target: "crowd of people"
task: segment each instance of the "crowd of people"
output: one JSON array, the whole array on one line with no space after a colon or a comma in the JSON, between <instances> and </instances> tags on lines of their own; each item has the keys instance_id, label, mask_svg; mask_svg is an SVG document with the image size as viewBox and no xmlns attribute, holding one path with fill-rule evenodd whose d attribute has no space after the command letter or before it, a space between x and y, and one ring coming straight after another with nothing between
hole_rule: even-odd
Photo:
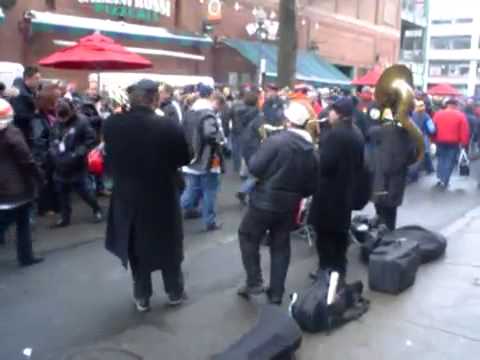
<instances>
[{"instance_id":1,"label":"crowd of people","mask_svg":"<svg viewBox=\"0 0 480 360\"><path fill-rule=\"evenodd\" d=\"M35 217L51 213L59 214L53 228L70 226L72 214L71 192L76 192L91 209L94 222L104 221L104 214L96 197L110 196L110 205L107 220L106 247L131 269L137 310L147 312L152 294L151 272L161 270L171 306L181 304L186 297L182 272L183 248L183 219L202 218L206 233L222 228L215 210L223 172L231 170L244 180L235 196L248 207L239 226L239 244L247 281L237 292L244 298L265 293L272 304L282 304L290 258L290 233L298 226L305 199L310 198L307 222L315 230L320 269L336 270L343 279L347 271L347 252L352 211L362 209L370 199L375 204L378 220L393 231L407 182L418 180L421 172L434 173L432 144L436 144L438 190L446 190L461 152L467 153L479 143L480 112L471 98L463 104L452 98L441 103L418 90L411 118L424 137L424 157L418 156L422 151L405 128L394 119L394 109L383 109L375 102L373 89L366 87L354 94L348 89L317 89L301 83L293 89L280 89L271 83L262 89L250 84L242 86L238 92L201 84L180 89L144 79L126 89L128 102L122 103L94 93L78 94L64 82L44 83L37 67L26 67L23 79L17 79L10 90L0 84L0 242L4 242L6 228L16 223L18 263L23 267L43 261L32 252L31 223ZM272 265L269 286L265 288L260 262L260 245L267 236ZM92 152L101 155L101 171L92 171Z\"/></svg>"}]
</instances>

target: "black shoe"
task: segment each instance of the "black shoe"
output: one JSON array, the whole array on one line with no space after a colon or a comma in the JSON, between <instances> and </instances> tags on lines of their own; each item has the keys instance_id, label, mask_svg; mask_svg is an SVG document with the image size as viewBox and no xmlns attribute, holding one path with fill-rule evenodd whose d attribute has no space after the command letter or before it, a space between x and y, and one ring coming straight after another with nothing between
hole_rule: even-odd
<instances>
[{"instance_id":1,"label":"black shoe","mask_svg":"<svg viewBox=\"0 0 480 360\"><path fill-rule=\"evenodd\" d=\"M221 230L223 226L222 224L215 223L207 225L206 229L206 232L212 232L214 231Z\"/></svg>"},{"instance_id":2,"label":"black shoe","mask_svg":"<svg viewBox=\"0 0 480 360\"><path fill-rule=\"evenodd\" d=\"M63 219L59 219L55 224L50 227L54 229L55 229L67 227L70 225L70 220Z\"/></svg>"},{"instance_id":3,"label":"black shoe","mask_svg":"<svg viewBox=\"0 0 480 360\"><path fill-rule=\"evenodd\" d=\"M185 210L184 213L184 219L186 220L197 219L202 217L202 216L201 212L195 209L190 209L192 210Z\"/></svg>"},{"instance_id":4,"label":"black shoe","mask_svg":"<svg viewBox=\"0 0 480 360\"><path fill-rule=\"evenodd\" d=\"M182 294L169 294L168 297L168 305L172 307L174 307L182 305L188 298L185 292L180 293Z\"/></svg>"},{"instance_id":5,"label":"black shoe","mask_svg":"<svg viewBox=\"0 0 480 360\"><path fill-rule=\"evenodd\" d=\"M283 296L274 295L272 294L270 289L269 288L266 292L267 297L270 304L279 306L281 305L283 300Z\"/></svg>"},{"instance_id":6,"label":"black shoe","mask_svg":"<svg viewBox=\"0 0 480 360\"><path fill-rule=\"evenodd\" d=\"M237 290L237 295L246 299L250 299L250 296L255 296L263 294L265 292L265 288L261 285L260 285L253 287L249 287L246 285L244 285Z\"/></svg>"},{"instance_id":7,"label":"black shoe","mask_svg":"<svg viewBox=\"0 0 480 360\"><path fill-rule=\"evenodd\" d=\"M239 201L240 201L242 205L247 205L247 194L242 192L237 192L236 196Z\"/></svg>"},{"instance_id":8,"label":"black shoe","mask_svg":"<svg viewBox=\"0 0 480 360\"><path fill-rule=\"evenodd\" d=\"M134 298L134 301L137 311L143 313L143 312L147 312L151 310L150 305L150 299L148 298L138 299Z\"/></svg>"},{"instance_id":9,"label":"black shoe","mask_svg":"<svg viewBox=\"0 0 480 360\"><path fill-rule=\"evenodd\" d=\"M44 258L38 257L36 258L34 257L26 261L23 261L19 262L19 266L22 267L26 267L41 263L42 262L44 261Z\"/></svg>"},{"instance_id":10,"label":"black shoe","mask_svg":"<svg viewBox=\"0 0 480 360\"><path fill-rule=\"evenodd\" d=\"M101 210L99 210L94 213L94 223L99 223L103 222L104 218L103 213Z\"/></svg>"}]
</instances>

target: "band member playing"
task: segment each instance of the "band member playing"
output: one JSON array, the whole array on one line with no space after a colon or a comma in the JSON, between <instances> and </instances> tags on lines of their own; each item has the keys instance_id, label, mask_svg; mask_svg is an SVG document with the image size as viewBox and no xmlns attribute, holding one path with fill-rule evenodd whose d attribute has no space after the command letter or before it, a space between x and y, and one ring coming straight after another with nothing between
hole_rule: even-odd
<instances>
[{"instance_id":1,"label":"band member playing","mask_svg":"<svg viewBox=\"0 0 480 360\"><path fill-rule=\"evenodd\" d=\"M240 226L239 233L240 248L244 267L246 272L246 284L238 290L238 294L248 299L250 295L258 295L264 292L259 249L263 237L269 231L271 239L270 247L271 265L271 273L270 286L266 293L270 302L274 304L281 304L285 288L284 286L290 260L290 232L294 229L296 211L302 198L310 196L315 191L317 165L311 136L305 130L306 123L310 116L309 112L303 105L292 101L285 111L288 130L280 132L267 138L262 144L258 152L251 157L248 163L249 170L257 180L255 187L251 193L249 207Z\"/></svg>"}]
</instances>

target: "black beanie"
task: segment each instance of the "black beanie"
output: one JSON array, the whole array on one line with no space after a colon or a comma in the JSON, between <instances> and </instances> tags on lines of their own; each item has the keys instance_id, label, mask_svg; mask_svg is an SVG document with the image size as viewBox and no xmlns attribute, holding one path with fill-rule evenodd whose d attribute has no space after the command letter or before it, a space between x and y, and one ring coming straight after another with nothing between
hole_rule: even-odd
<instances>
[{"instance_id":1,"label":"black beanie","mask_svg":"<svg viewBox=\"0 0 480 360\"><path fill-rule=\"evenodd\" d=\"M333 109L340 115L344 117L350 117L353 115L354 107L354 103L351 97L344 97L336 101L332 106Z\"/></svg>"}]
</instances>

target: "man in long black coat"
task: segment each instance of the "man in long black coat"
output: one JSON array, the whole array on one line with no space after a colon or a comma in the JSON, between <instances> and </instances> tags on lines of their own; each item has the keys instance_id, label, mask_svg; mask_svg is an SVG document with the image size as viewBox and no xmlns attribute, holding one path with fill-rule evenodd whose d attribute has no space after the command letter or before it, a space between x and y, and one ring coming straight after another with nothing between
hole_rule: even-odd
<instances>
[{"instance_id":1,"label":"man in long black coat","mask_svg":"<svg viewBox=\"0 0 480 360\"><path fill-rule=\"evenodd\" d=\"M315 229L317 236L317 249L319 257L320 268L337 271L342 275L346 275L348 240L348 233L351 222L351 214L354 207L356 178L361 174L364 164L364 141L360 131L354 126L352 118L354 105L351 98L343 98L332 105L329 114L329 120L331 127L320 150L319 172L317 190L314 196L309 218L309 222Z\"/></svg>"},{"instance_id":2,"label":"man in long black coat","mask_svg":"<svg viewBox=\"0 0 480 360\"><path fill-rule=\"evenodd\" d=\"M174 120L156 115L154 109L158 101L158 84L150 80L143 80L129 88L131 110L126 113L114 115L107 120L104 127L105 148L107 156L107 166L111 173L114 185L109 212L106 243L107 249L120 258L125 267L129 262L131 268L134 282L134 295L138 311L148 311L152 290L151 271L161 270L170 305L178 305L184 300L184 289L181 265L183 258L183 228L179 196L177 170L191 161L188 146L182 129Z\"/></svg>"}]
</instances>

